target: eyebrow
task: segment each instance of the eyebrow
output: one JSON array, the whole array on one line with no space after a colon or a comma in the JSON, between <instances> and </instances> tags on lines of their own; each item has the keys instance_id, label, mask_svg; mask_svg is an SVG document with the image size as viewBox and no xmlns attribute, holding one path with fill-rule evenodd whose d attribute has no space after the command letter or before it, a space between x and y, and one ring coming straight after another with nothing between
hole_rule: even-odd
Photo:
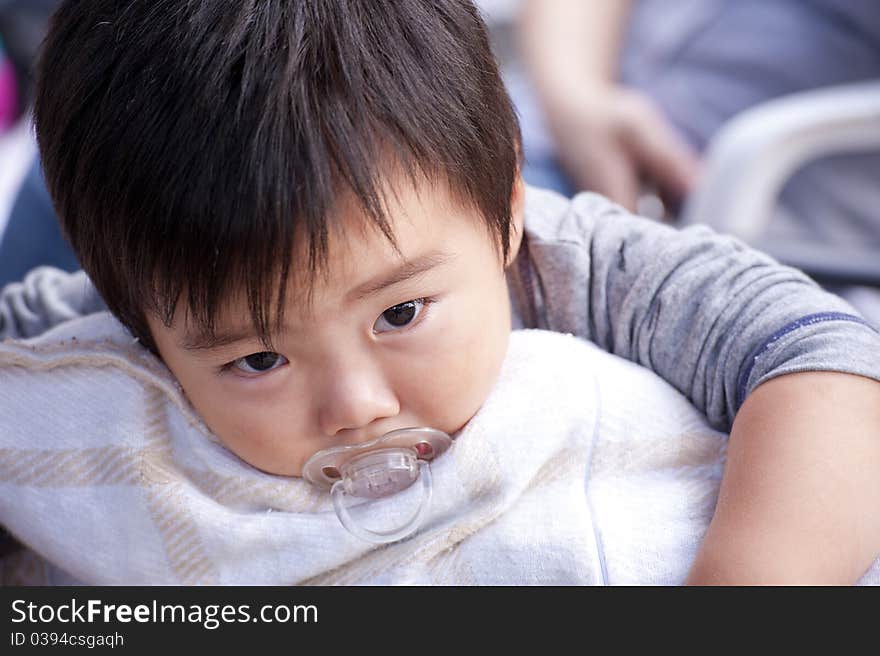
<instances>
[{"instance_id":1,"label":"eyebrow","mask_svg":"<svg viewBox=\"0 0 880 656\"><path fill-rule=\"evenodd\" d=\"M455 258L449 254L438 250L434 250L402 263L393 269L380 274L359 285L346 294L346 301L361 300L394 285L404 282L445 264ZM251 327L239 327L210 334L196 333L185 335L179 345L182 350L194 352L219 350L241 342L257 340L257 336Z\"/></svg>"},{"instance_id":2,"label":"eyebrow","mask_svg":"<svg viewBox=\"0 0 880 656\"><path fill-rule=\"evenodd\" d=\"M185 335L179 345L181 349L194 352L218 350L241 342L257 340L258 338L252 328L248 327L242 327L244 328L232 329L211 334L207 333L194 333Z\"/></svg>"},{"instance_id":3,"label":"eyebrow","mask_svg":"<svg viewBox=\"0 0 880 656\"><path fill-rule=\"evenodd\" d=\"M402 264L391 270L378 275L352 289L346 296L346 300L360 300L377 293L391 286L404 282L435 268L446 264L453 259L452 255L438 250L434 250L410 260L405 260Z\"/></svg>"}]
</instances>

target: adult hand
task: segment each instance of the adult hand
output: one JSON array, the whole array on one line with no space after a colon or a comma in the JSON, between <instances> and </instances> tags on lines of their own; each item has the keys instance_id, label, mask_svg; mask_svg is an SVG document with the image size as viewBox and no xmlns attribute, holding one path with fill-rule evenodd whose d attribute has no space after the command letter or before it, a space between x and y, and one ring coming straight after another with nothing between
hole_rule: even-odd
<instances>
[{"instance_id":1,"label":"adult hand","mask_svg":"<svg viewBox=\"0 0 880 656\"><path fill-rule=\"evenodd\" d=\"M666 201L678 202L691 190L697 177L698 156L676 133L652 102L641 93L620 86L608 85L583 89L547 106L549 127L556 141L561 164L577 188L593 190L606 196L635 212L640 191L647 185L655 188Z\"/></svg>"}]
</instances>

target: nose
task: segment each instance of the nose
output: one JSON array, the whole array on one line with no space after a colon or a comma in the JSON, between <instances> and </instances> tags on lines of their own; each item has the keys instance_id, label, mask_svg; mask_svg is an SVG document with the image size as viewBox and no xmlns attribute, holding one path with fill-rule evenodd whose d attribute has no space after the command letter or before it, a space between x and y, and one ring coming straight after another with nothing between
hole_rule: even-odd
<instances>
[{"instance_id":1,"label":"nose","mask_svg":"<svg viewBox=\"0 0 880 656\"><path fill-rule=\"evenodd\" d=\"M338 436L343 430L355 431L365 429L378 420L396 416L400 411L399 400L390 382L379 368L366 363L355 365L349 360L344 366L325 369L325 381L319 404L318 419L320 428L323 434L329 437ZM358 436L358 441L369 439L375 435Z\"/></svg>"}]
</instances>

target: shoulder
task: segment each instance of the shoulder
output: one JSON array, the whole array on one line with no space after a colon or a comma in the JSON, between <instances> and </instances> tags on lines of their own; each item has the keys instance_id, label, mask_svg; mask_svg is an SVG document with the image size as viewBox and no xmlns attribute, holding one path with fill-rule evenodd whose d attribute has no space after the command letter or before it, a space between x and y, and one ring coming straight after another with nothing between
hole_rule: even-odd
<instances>
[{"instance_id":1,"label":"shoulder","mask_svg":"<svg viewBox=\"0 0 880 656\"><path fill-rule=\"evenodd\" d=\"M581 241L592 232L597 222L604 216L626 214L624 210L599 194L585 192L569 198L551 190L530 186L526 186L524 225L525 231L531 242Z\"/></svg>"},{"instance_id":2,"label":"shoulder","mask_svg":"<svg viewBox=\"0 0 880 656\"><path fill-rule=\"evenodd\" d=\"M524 222L525 233L530 243L587 245L595 240L640 239L653 240L660 244L676 233L687 235L697 232L700 236L709 231L702 227L695 230L677 230L670 226L635 215L605 197L595 193L583 192L569 198L550 190L527 186Z\"/></svg>"}]
</instances>

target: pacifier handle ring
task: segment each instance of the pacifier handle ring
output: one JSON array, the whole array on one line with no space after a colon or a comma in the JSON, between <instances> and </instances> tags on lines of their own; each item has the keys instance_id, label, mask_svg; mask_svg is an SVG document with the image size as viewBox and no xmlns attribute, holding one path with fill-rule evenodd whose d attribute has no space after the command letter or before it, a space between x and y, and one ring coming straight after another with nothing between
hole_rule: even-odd
<instances>
[{"instance_id":1,"label":"pacifier handle ring","mask_svg":"<svg viewBox=\"0 0 880 656\"><path fill-rule=\"evenodd\" d=\"M419 478L422 484L422 498L418 508L411 518L399 528L386 531L374 531L359 525L350 514L343 498L347 497L342 479L334 483L330 491L335 511L342 525L353 535L363 540L376 544L386 544L400 540L415 532L426 515L432 495L432 484L430 463L419 459Z\"/></svg>"}]
</instances>

